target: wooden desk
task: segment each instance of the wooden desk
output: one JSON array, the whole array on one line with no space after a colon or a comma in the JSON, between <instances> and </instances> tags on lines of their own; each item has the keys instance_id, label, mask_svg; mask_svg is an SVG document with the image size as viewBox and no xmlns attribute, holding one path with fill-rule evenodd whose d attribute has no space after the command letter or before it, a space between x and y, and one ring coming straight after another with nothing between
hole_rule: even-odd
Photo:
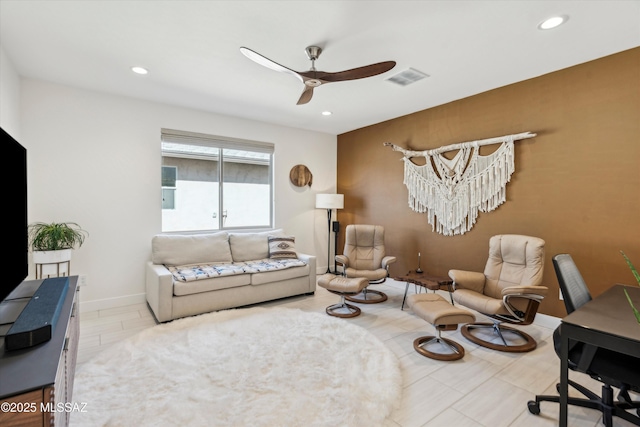
<instances>
[{"instance_id":1,"label":"wooden desk","mask_svg":"<svg viewBox=\"0 0 640 427\"><path fill-rule=\"evenodd\" d=\"M403 311L408 289L410 283L423 287L430 290L448 290L450 295L452 305L454 305L452 294L453 290L453 280L447 277L431 276L424 272L418 273L414 271L409 271L406 275L402 276L394 277L394 280L407 282L406 283L405 291L401 308Z\"/></svg>"},{"instance_id":2,"label":"wooden desk","mask_svg":"<svg viewBox=\"0 0 640 427\"><path fill-rule=\"evenodd\" d=\"M567 427L568 399L568 343L570 339L579 341L633 356L640 357L640 327L623 291L624 285L616 285L573 312L562 320L561 349L560 398L560 408L559 423L560 427ZM640 286L625 286L636 307L640 307Z\"/></svg>"}]
</instances>

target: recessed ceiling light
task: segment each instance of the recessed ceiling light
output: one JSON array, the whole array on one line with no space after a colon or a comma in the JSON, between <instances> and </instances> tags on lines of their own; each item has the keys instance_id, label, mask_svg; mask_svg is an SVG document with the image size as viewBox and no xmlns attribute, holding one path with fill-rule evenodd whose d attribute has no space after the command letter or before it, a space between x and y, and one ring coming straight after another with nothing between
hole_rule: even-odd
<instances>
[{"instance_id":1,"label":"recessed ceiling light","mask_svg":"<svg viewBox=\"0 0 640 427\"><path fill-rule=\"evenodd\" d=\"M144 75L148 73L148 70L142 67L136 66L130 68L135 73L139 74Z\"/></svg>"},{"instance_id":2,"label":"recessed ceiling light","mask_svg":"<svg viewBox=\"0 0 640 427\"><path fill-rule=\"evenodd\" d=\"M330 111L324 111L323 110L322 115L327 116L333 115L332 114L332 112Z\"/></svg>"},{"instance_id":3,"label":"recessed ceiling light","mask_svg":"<svg viewBox=\"0 0 640 427\"><path fill-rule=\"evenodd\" d=\"M563 15L564 16L554 16L549 18L545 20L539 24L538 28L542 30L546 30L555 28L562 24L568 20L568 17Z\"/></svg>"}]
</instances>

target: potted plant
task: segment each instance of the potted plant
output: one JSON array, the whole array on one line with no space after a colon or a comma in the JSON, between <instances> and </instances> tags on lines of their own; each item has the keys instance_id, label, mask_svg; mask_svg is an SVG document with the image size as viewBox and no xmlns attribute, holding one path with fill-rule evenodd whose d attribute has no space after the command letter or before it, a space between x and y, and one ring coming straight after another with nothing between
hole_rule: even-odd
<instances>
[{"instance_id":1,"label":"potted plant","mask_svg":"<svg viewBox=\"0 0 640 427\"><path fill-rule=\"evenodd\" d=\"M28 237L29 245L33 253L33 262L36 264L55 264L70 261L72 249L79 247L83 244L88 233L84 230L76 223L72 222L60 223L48 223L38 222L28 225Z\"/></svg>"}]
</instances>

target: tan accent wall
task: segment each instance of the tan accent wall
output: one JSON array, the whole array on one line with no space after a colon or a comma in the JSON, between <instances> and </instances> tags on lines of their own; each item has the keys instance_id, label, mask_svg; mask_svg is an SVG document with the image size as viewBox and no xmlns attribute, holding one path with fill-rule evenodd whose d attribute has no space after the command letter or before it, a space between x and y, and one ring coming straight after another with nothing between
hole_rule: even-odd
<instances>
[{"instance_id":1,"label":"tan accent wall","mask_svg":"<svg viewBox=\"0 0 640 427\"><path fill-rule=\"evenodd\" d=\"M422 270L444 276L451 268L483 271L487 256L489 237L498 234L522 234L540 237L546 241L544 284L551 290L541 305L540 313L561 317L566 314L551 259L557 253L571 253L594 297L615 283L636 284L635 280L620 253L622 249L640 268L640 47L610 56L340 135L338 139L337 190L345 195L345 209L337 211L341 227L356 223L378 224L385 226L387 253L399 257L391 269L392 277L416 268L418 251L422 254ZM388 141L405 148L424 150L455 143L518 133L526 131L537 133L537 137L515 143L515 171L507 188L507 201L493 212L480 214L474 228L465 235L446 237L432 231L425 214L414 213L408 206L403 174L402 154L382 145ZM403 90L419 90L426 97L434 80L425 80ZM340 233L337 253L341 253L345 241ZM483 155L496 149L484 146Z\"/></svg>"}]
</instances>

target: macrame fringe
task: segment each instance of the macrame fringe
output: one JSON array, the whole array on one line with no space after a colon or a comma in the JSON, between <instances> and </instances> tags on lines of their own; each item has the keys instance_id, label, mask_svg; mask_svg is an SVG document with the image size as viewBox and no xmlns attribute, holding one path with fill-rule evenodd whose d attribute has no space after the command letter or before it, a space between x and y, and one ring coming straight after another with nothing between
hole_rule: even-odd
<instances>
[{"instance_id":1,"label":"macrame fringe","mask_svg":"<svg viewBox=\"0 0 640 427\"><path fill-rule=\"evenodd\" d=\"M427 214L428 221L432 226L432 230L447 236L463 234L470 230L475 223L479 212L491 212L506 201L506 186L514 170L514 141L510 140L502 143L498 150L487 156L479 156L476 143L462 148L451 161L440 154L428 155L426 165L418 166L404 156L404 183L408 190L408 203L410 208L416 212Z\"/></svg>"}]
</instances>

